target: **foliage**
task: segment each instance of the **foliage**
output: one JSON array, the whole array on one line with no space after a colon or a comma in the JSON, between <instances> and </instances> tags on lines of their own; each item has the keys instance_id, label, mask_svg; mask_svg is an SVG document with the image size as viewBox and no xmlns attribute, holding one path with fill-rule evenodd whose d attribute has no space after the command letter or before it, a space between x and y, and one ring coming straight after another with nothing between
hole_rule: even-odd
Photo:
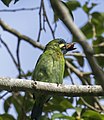
<instances>
[{"instance_id":1,"label":"foliage","mask_svg":"<svg viewBox=\"0 0 104 120\"><path fill-rule=\"evenodd\" d=\"M41 119L42 120L53 120L57 119L62 120L104 120L104 115L102 114L101 114L104 110L100 102L100 100L104 100L103 96L99 98L97 97L80 97L76 98L72 97L68 97L56 96L44 105L43 115ZM92 48L93 46L94 54L101 68L104 69L104 13L92 10L99 4L91 2L89 2L89 0L83 4L83 7L80 2L76 0L72 1L67 0L64 4L68 8L70 15L71 13L72 18L74 18L73 12L80 8L86 15L88 18L87 22L80 28L87 38L87 41L91 44ZM17 118L15 119L22 120L30 120L30 112L32 108L34 101L32 96L31 93L26 93L22 94L21 92L14 92L14 93L4 100L4 111L5 113L0 115L0 120L5 120L3 119L10 120L15 120L14 116L9 114L9 110L11 107L11 105L13 105L17 114ZM67 65L65 68L65 73L64 77L67 78L74 84L74 81L71 76L73 73L77 76L78 82L79 80L81 84L87 85L85 84L93 84L97 83L95 78L91 72L85 72L84 70L86 59L85 55L77 53L75 55L73 52L73 57L66 56L66 60L72 65L74 69L70 68ZM42 9L44 14L40 15L49 26L48 30L49 29L51 30L53 38L54 38L55 34L55 32L50 25L51 20L47 18L47 10L45 10L45 2L41 1L40 11L41 13ZM18 61L17 69L19 70L18 78L30 78L32 73L32 71L28 70L25 74ZM58 24L57 24L60 17L56 12L56 11L53 12L54 24L60 25ZM8 8L12 0L2 0L2 1ZM40 29L39 34L43 29L45 32L44 24L42 29L41 26ZM72 41L76 41L77 42L76 38L72 35ZM20 0L14 0L14 4L18 1ZM39 41L40 38L40 34L39 35L37 40ZM77 69L78 73L73 70ZM73 110L72 114L69 114L71 110L72 112ZM58 27L54 28L57 29L57 28ZM18 55L17 58L18 60Z\"/></svg>"},{"instance_id":2,"label":"foliage","mask_svg":"<svg viewBox=\"0 0 104 120\"><path fill-rule=\"evenodd\" d=\"M11 0L1 0L8 8L9 6L9 4L13 1ZM14 4L19 1L20 0L14 0Z\"/></svg>"}]
</instances>

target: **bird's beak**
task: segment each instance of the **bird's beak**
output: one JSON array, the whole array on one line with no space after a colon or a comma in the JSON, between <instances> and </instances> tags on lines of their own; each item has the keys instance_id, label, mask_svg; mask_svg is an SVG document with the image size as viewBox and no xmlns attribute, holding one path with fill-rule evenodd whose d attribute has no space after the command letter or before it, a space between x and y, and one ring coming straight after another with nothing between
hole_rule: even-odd
<instances>
[{"instance_id":1,"label":"bird's beak","mask_svg":"<svg viewBox=\"0 0 104 120\"><path fill-rule=\"evenodd\" d=\"M77 48L74 48L74 44L76 43L67 43L65 44L63 43L58 46L61 48L61 49L63 53L64 54L65 54L69 51L71 51Z\"/></svg>"},{"instance_id":2,"label":"bird's beak","mask_svg":"<svg viewBox=\"0 0 104 120\"><path fill-rule=\"evenodd\" d=\"M66 50L69 51L77 49L75 48L74 47L75 43L67 43L66 46Z\"/></svg>"}]
</instances>

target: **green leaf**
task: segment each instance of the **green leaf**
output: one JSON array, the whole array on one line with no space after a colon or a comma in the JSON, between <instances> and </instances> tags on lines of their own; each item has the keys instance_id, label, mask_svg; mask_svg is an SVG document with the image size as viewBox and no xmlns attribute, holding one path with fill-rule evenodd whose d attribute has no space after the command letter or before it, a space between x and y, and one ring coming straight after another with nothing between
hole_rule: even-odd
<instances>
[{"instance_id":1,"label":"green leaf","mask_svg":"<svg viewBox=\"0 0 104 120\"><path fill-rule=\"evenodd\" d=\"M84 120L104 120L104 116L103 116L99 113L91 110L87 110L82 114L82 118L84 118Z\"/></svg>"},{"instance_id":2,"label":"green leaf","mask_svg":"<svg viewBox=\"0 0 104 120\"><path fill-rule=\"evenodd\" d=\"M88 39L92 38L94 33L96 36L100 36L103 32L104 34L104 13L100 13L96 12L94 13L91 14L92 19L91 17L91 22L87 22L81 29L82 31ZM96 31L93 31L93 27L95 30Z\"/></svg>"},{"instance_id":3,"label":"green leaf","mask_svg":"<svg viewBox=\"0 0 104 120\"><path fill-rule=\"evenodd\" d=\"M7 7L9 7L9 3L10 4L12 0L1 0ZM15 0L14 3L14 4L18 2L20 0Z\"/></svg>"},{"instance_id":4,"label":"green leaf","mask_svg":"<svg viewBox=\"0 0 104 120\"><path fill-rule=\"evenodd\" d=\"M15 0L14 3L14 4L18 2L20 0Z\"/></svg>"},{"instance_id":5,"label":"green leaf","mask_svg":"<svg viewBox=\"0 0 104 120\"><path fill-rule=\"evenodd\" d=\"M76 56L76 58L80 66L83 67L84 63L84 57L80 56Z\"/></svg>"},{"instance_id":6,"label":"green leaf","mask_svg":"<svg viewBox=\"0 0 104 120\"><path fill-rule=\"evenodd\" d=\"M96 40L93 41L93 47L95 54L102 54L100 53L104 54L104 37L100 36L98 36ZM104 59L104 56L98 56L96 57L98 62L101 67L104 67L104 61L103 63Z\"/></svg>"},{"instance_id":7,"label":"green leaf","mask_svg":"<svg viewBox=\"0 0 104 120\"><path fill-rule=\"evenodd\" d=\"M12 103L14 106L19 116L20 115L22 114L22 109L25 108L24 99L24 95L23 97L20 93L16 93L18 94L14 96L16 97L12 97Z\"/></svg>"},{"instance_id":8,"label":"green leaf","mask_svg":"<svg viewBox=\"0 0 104 120\"><path fill-rule=\"evenodd\" d=\"M92 23L95 27L95 31L97 36L102 35L100 34L104 33L104 13L102 13L94 12L96 13L92 13L92 17L91 21Z\"/></svg>"},{"instance_id":9,"label":"green leaf","mask_svg":"<svg viewBox=\"0 0 104 120\"><path fill-rule=\"evenodd\" d=\"M61 1L67 8L68 9L71 16L74 21L74 18L72 12L71 7L69 2L65 2Z\"/></svg>"},{"instance_id":10,"label":"green leaf","mask_svg":"<svg viewBox=\"0 0 104 120\"><path fill-rule=\"evenodd\" d=\"M71 70L69 74L68 70L68 67L65 65L64 78L70 75L71 74ZM67 60L70 64L74 65L73 63L73 59L71 58L65 58L65 60ZM75 67L76 67L77 66L75 66Z\"/></svg>"},{"instance_id":11,"label":"green leaf","mask_svg":"<svg viewBox=\"0 0 104 120\"><path fill-rule=\"evenodd\" d=\"M92 38L93 36L93 28L91 23L87 22L81 29L82 31L88 39Z\"/></svg>"},{"instance_id":12,"label":"green leaf","mask_svg":"<svg viewBox=\"0 0 104 120\"><path fill-rule=\"evenodd\" d=\"M6 114L1 114L0 116L0 120L15 120L13 116L9 114L8 114L4 113Z\"/></svg>"},{"instance_id":13,"label":"green leaf","mask_svg":"<svg viewBox=\"0 0 104 120\"><path fill-rule=\"evenodd\" d=\"M71 11L75 10L79 7L81 6L79 2L75 0L74 1L70 1L66 2L67 8L71 10Z\"/></svg>"},{"instance_id":14,"label":"green leaf","mask_svg":"<svg viewBox=\"0 0 104 120\"><path fill-rule=\"evenodd\" d=\"M29 71L26 72L28 73L22 74L20 75L22 76L17 76L18 78L22 77L20 78L26 78L31 77L33 72Z\"/></svg>"},{"instance_id":15,"label":"green leaf","mask_svg":"<svg viewBox=\"0 0 104 120\"><path fill-rule=\"evenodd\" d=\"M72 108L73 108L71 101L72 103L72 99L66 98L59 96L57 97L55 97L48 102L49 103L45 104L44 108L44 112L50 112L54 111L65 112L67 109Z\"/></svg>"},{"instance_id":16,"label":"green leaf","mask_svg":"<svg viewBox=\"0 0 104 120\"><path fill-rule=\"evenodd\" d=\"M69 76L68 69L67 71L68 68L65 64L64 76L64 78L68 76Z\"/></svg>"},{"instance_id":17,"label":"green leaf","mask_svg":"<svg viewBox=\"0 0 104 120\"><path fill-rule=\"evenodd\" d=\"M44 110L45 112L54 111L56 110L62 112L66 110L62 107L64 106L60 106L60 102L64 100L64 97L58 96L60 97L55 97L52 99L46 104L45 105Z\"/></svg>"},{"instance_id":18,"label":"green leaf","mask_svg":"<svg viewBox=\"0 0 104 120\"><path fill-rule=\"evenodd\" d=\"M61 105L64 109L73 108L72 104L66 99L64 99L64 100L60 102L60 107Z\"/></svg>"},{"instance_id":19,"label":"green leaf","mask_svg":"<svg viewBox=\"0 0 104 120\"><path fill-rule=\"evenodd\" d=\"M84 7L82 7L84 11L88 14L89 14L92 9L97 5L96 3L92 3L90 7L88 6L89 2L87 2L82 6Z\"/></svg>"},{"instance_id":20,"label":"green leaf","mask_svg":"<svg viewBox=\"0 0 104 120\"><path fill-rule=\"evenodd\" d=\"M8 8L9 6L9 5L12 0L1 0Z\"/></svg>"},{"instance_id":21,"label":"green leaf","mask_svg":"<svg viewBox=\"0 0 104 120\"><path fill-rule=\"evenodd\" d=\"M5 100L4 105L4 111L7 113L9 109L12 102L12 100L11 102L12 96L10 96Z\"/></svg>"},{"instance_id":22,"label":"green leaf","mask_svg":"<svg viewBox=\"0 0 104 120\"><path fill-rule=\"evenodd\" d=\"M93 106L95 105L95 101L93 97L94 96L86 96L82 98L89 104Z\"/></svg>"},{"instance_id":23,"label":"green leaf","mask_svg":"<svg viewBox=\"0 0 104 120\"><path fill-rule=\"evenodd\" d=\"M96 40L93 41L93 47L94 51L96 54L103 53L104 53L104 37L102 36L98 36Z\"/></svg>"},{"instance_id":24,"label":"green leaf","mask_svg":"<svg viewBox=\"0 0 104 120\"><path fill-rule=\"evenodd\" d=\"M72 5L68 5L72 3L71 2L73 1L67 2L60 1L68 8L69 12L69 14L70 14L73 20L74 20L74 19L71 8L69 7ZM56 22L59 18L62 19L61 15L53 8L54 12L54 22ZM73 6L75 7L74 4Z\"/></svg>"},{"instance_id":25,"label":"green leaf","mask_svg":"<svg viewBox=\"0 0 104 120\"><path fill-rule=\"evenodd\" d=\"M59 119L71 120L75 120L75 118L73 117L67 116L61 113L54 113L52 116L52 120L54 120L58 118L58 119L61 118Z\"/></svg>"}]
</instances>

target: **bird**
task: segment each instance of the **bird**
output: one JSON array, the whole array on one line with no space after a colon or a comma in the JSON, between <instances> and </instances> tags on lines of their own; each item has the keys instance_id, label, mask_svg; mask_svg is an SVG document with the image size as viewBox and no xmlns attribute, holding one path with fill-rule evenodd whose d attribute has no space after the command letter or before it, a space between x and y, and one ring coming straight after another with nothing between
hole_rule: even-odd
<instances>
[{"instance_id":1,"label":"bird","mask_svg":"<svg viewBox=\"0 0 104 120\"><path fill-rule=\"evenodd\" d=\"M69 51L76 49L75 47L74 49L74 43L67 43L64 39L58 38L56 39L55 39L49 42L46 46L43 52L40 56L37 62L34 71L33 69L32 80L34 80L44 82L54 83L61 84L62 84L63 80L65 64L65 60L64 55L65 54ZM53 96L41 93L36 93L38 94L33 94L35 101L32 111L31 115L31 119L34 120L40 120L42 113L42 111L44 104Z\"/></svg>"}]
</instances>

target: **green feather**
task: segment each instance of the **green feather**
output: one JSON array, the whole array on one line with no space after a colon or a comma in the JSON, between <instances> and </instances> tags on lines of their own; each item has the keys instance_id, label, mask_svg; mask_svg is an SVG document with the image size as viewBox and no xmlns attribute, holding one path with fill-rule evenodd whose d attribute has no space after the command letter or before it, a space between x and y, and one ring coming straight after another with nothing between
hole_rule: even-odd
<instances>
[{"instance_id":1,"label":"green feather","mask_svg":"<svg viewBox=\"0 0 104 120\"><path fill-rule=\"evenodd\" d=\"M34 69L32 79L35 80L45 82L55 83L59 83L61 84L63 80L64 69L65 63L64 56L59 46L60 40L61 39L57 39L53 40L47 44L43 53L39 58L36 65L35 70ZM42 113L42 109L45 102L46 103L48 101L51 96L49 95L44 94L40 93L36 93L38 94L35 94L35 102L32 112L31 116L32 120L39 120Z\"/></svg>"}]
</instances>

